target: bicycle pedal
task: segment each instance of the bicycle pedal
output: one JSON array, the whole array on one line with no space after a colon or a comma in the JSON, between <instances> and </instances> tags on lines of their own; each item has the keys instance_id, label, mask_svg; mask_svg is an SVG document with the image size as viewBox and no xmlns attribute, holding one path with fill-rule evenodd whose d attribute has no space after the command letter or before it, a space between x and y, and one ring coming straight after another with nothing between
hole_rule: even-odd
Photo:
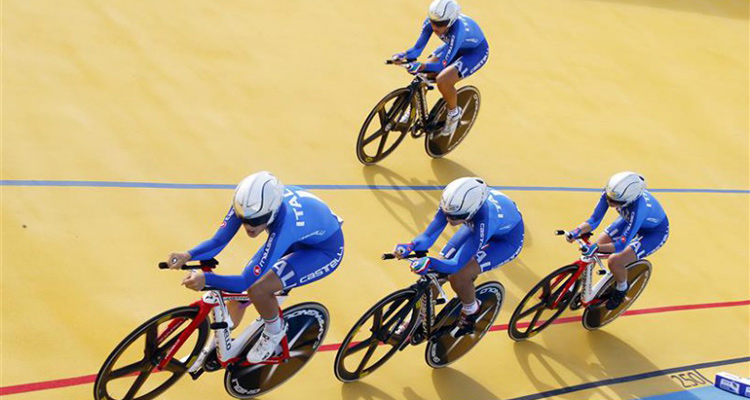
<instances>
[{"instance_id":1,"label":"bicycle pedal","mask_svg":"<svg viewBox=\"0 0 750 400\"><path fill-rule=\"evenodd\" d=\"M414 346L421 344L426 338L425 334L422 332L415 332L411 337L408 342L412 345L416 345Z\"/></svg>"},{"instance_id":2,"label":"bicycle pedal","mask_svg":"<svg viewBox=\"0 0 750 400\"><path fill-rule=\"evenodd\" d=\"M194 372L191 372L189 373L192 379L192 380L196 380L204 373L204 369L202 368Z\"/></svg>"},{"instance_id":3,"label":"bicycle pedal","mask_svg":"<svg viewBox=\"0 0 750 400\"><path fill-rule=\"evenodd\" d=\"M227 326L229 326L227 322L215 322L210 324L210 329L215 330L224 329L229 327Z\"/></svg>"},{"instance_id":4,"label":"bicycle pedal","mask_svg":"<svg viewBox=\"0 0 750 400\"><path fill-rule=\"evenodd\" d=\"M213 372L222 369L221 363L219 361L216 352L214 352L208 356L203 365L202 371L203 370L205 370L205 372Z\"/></svg>"},{"instance_id":5,"label":"bicycle pedal","mask_svg":"<svg viewBox=\"0 0 750 400\"><path fill-rule=\"evenodd\" d=\"M452 337L457 339L462 337L463 336L467 335L472 334L474 333L474 329L469 329L457 327L451 331L450 334Z\"/></svg>"}]
</instances>

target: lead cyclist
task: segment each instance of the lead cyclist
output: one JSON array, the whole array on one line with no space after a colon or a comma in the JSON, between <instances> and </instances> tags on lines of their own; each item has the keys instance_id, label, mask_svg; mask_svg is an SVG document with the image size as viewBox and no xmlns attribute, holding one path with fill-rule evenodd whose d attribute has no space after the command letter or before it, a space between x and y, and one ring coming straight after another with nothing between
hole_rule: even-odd
<instances>
[{"instance_id":1,"label":"lead cyclist","mask_svg":"<svg viewBox=\"0 0 750 400\"><path fill-rule=\"evenodd\" d=\"M395 53L392 57L393 62L399 63L405 59L416 59L423 51L433 33L441 39L444 43L429 56L425 63L413 62L407 65L407 69L410 73L415 74L422 72L428 73L435 77L438 88L447 104L448 108L445 125L439 134L441 136L450 136L455 132L463 112L462 108L458 106L457 93L454 85L461 80L473 74L486 63L489 55L489 47L486 39L478 24L472 19L460 13L460 7L455 0L435 0L429 5L428 16L423 23L421 33L415 45L404 52ZM408 122L410 112L407 110L400 122Z\"/></svg>"},{"instance_id":2,"label":"lead cyclist","mask_svg":"<svg viewBox=\"0 0 750 400\"><path fill-rule=\"evenodd\" d=\"M634 172L626 171L613 175L608 182L590 218L574 229L566 233L566 238L570 243L584 234L592 231L598 227L610 206L618 211L619 217L600 234L595 243L581 249L585 256L590 256L597 252L612 253L608 259L608 265L616 281L616 286L606 304L607 309L614 310L624 301L628 287L628 277L626 266L655 252L663 246L669 235L669 221L661 205L651 193L646 190L646 182L644 177Z\"/></svg>"},{"instance_id":3,"label":"lead cyclist","mask_svg":"<svg viewBox=\"0 0 750 400\"><path fill-rule=\"evenodd\" d=\"M241 275L225 276L199 271L190 273L182 282L187 288L198 291L208 285L216 289L237 292L247 291L249 298L265 322L261 337L247 354L247 361L258 364L272 356L286 334L286 326L279 314L278 303L275 297L276 292L308 284L330 275L340 264L344 251L344 239L341 227L342 222L323 201L312 194L296 187L286 187L271 173L263 171L248 176L236 187L232 205L214 236L188 251L171 253L168 257L169 268L178 269L188 261L210 259L220 253L242 226L252 239L265 232L269 233L266 242L255 254L244 269ZM239 325L244 313L244 306L230 301L228 308L235 326Z\"/></svg>"},{"instance_id":4,"label":"lead cyclist","mask_svg":"<svg viewBox=\"0 0 750 400\"><path fill-rule=\"evenodd\" d=\"M473 332L480 305L476 298L474 281L480 273L490 271L515 259L521 252L524 240L524 225L522 217L515 203L507 196L497 190L490 190L482 179L474 177L465 177L456 180L447 185L442 194L439 208L432 221L424 232L409 243L397 245L393 254L398 258L402 258L414 251L425 251L431 247L448 224L452 226L462 225L441 251L439 258L424 257L411 262L411 271L422 276L431 270L449 275L449 283L463 304L455 337Z\"/></svg>"}]
</instances>

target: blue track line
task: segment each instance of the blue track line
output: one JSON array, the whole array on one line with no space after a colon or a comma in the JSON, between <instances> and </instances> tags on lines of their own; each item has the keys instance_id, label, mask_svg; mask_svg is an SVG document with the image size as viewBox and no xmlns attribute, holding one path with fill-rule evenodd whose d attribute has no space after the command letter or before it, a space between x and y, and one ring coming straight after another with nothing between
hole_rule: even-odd
<instances>
[{"instance_id":1,"label":"blue track line","mask_svg":"<svg viewBox=\"0 0 750 400\"><path fill-rule=\"evenodd\" d=\"M234 184L188 184L174 183L140 182L92 181L43 180L0 180L0 186L31 187L92 187L125 188L179 189L196 189L227 190L236 188ZM442 190L445 186L433 185L407 185L403 186L387 185L305 185L295 185L306 189L317 190L381 190L404 191L421 191ZM561 187L546 186L493 186L493 188L510 191L535 191L546 192L550 191L565 192L600 192L602 188ZM648 190L657 193L704 193L727 194L750 194L750 190L735 189L675 188L657 188Z\"/></svg>"},{"instance_id":2,"label":"blue track line","mask_svg":"<svg viewBox=\"0 0 750 400\"><path fill-rule=\"evenodd\" d=\"M745 362L750 362L750 357L742 357L738 358L712 362L708 362L667 369L610 379L576 385L514 398L506 400L534 400L546 398L594 388L598 387L630 382L691 370L705 368L734 364Z\"/></svg>"}]
</instances>

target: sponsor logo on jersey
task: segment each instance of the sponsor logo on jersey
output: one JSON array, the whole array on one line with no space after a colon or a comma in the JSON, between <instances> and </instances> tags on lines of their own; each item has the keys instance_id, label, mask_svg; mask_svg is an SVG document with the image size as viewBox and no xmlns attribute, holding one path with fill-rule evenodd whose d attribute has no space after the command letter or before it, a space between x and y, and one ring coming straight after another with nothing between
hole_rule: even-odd
<instances>
[{"instance_id":1,"label":"sponsor logo on jersey","mask_svg":"<svg viewBox=\"0 0 750 400\"><path fill-rule=\"evenodd\" d=\"M259 265L255 265L253 268L253 272L255 276L259 276L261 272L261 267Z\"/></svg>"}]
</instances>

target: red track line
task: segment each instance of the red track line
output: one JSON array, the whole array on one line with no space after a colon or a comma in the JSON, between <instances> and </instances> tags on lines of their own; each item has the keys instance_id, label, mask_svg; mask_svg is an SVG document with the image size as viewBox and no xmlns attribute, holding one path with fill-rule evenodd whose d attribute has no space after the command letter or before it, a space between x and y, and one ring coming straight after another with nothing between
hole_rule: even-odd
<instances>
[{"instance_id":1,"label":"red track line","mask_svg":"<svg viewBox=\"0 0 750 400\"><path fill-rule=\"evenodd\" d=\"M4 387L0 387L0 396L14 394L73 386L95 382L96 375L88 375L79 377L25 384ZM741 300L743 301L722 302L701 304L670 306L627 311L623 316L627 316L691 310L715 308L721 308L750 305L750 300ZM571 317L559 318L552 323L554 324L560 324L580 321L581 316L573 316ZM319 351L331 351L338 350L340 343L335 344L324 344L319 347ZM507 330L508 324L493 325L489 331ZM523 323L520 327L525 327Z\"/></svg>"},{"instance_id":2,"label":"red track line","mask_svg":"<svg viewBox=\"0 0 750 400\"><path fill-rule=\"evenodd\" d=\"M88 375L79 377L56 380L33 383L17 385L14 386L0 387L0 396L14 394L36 391L49 389L53 389L85 384L94 382L96 378L96 375Z\"/></svg>"}]
</instances>

